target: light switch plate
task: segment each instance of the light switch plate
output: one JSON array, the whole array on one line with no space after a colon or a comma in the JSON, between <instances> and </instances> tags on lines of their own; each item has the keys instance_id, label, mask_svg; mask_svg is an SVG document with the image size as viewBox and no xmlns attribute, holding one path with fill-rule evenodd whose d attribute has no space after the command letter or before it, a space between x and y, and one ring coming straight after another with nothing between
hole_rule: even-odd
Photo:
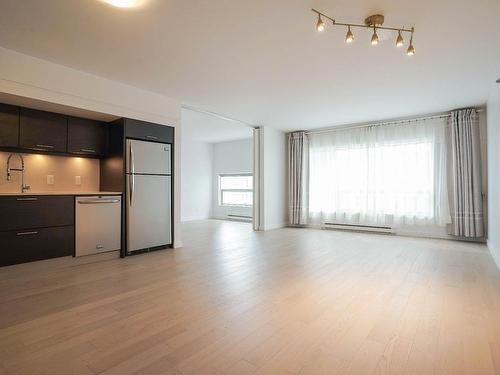
<instances>
[{"instance_id":1,"label":"light switch plate","mask_svg":"<svg viewBox=\"0 0 500 375\"><path fill-rule=\"evenodd\" d=\"M47 175L47 185L54 185L54 175Z\"/></svg>"},{"instance_id":2,"label":"light switch plate","mask_svg":"<svg viewBox=\"0 0 500 375\"><path fill-rule=\"evenodd\" d=\"M75 176L75 185L80 186L81 184L81 176Z\"/></svg>"}]
</instances>

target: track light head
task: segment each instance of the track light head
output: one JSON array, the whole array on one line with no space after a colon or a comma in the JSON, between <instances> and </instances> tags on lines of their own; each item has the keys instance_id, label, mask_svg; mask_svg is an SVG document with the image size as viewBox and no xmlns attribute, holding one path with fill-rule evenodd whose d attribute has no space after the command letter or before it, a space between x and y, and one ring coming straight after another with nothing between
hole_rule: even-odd
<instances>
[{"instance_id":1,"label":"track light head","mask_svg":"<svg viewBox=\"0 0 500 375\"><path fill-rule=\"evenodd\" d=\"M348 30L346 36L346 43L352 43L354 40L354 36L352 32L351 31L350 26L348 26Z\"/></svg>"},{"instance_id":2,"label":"track light head","mask_svg":"<svg viewBox=\"0 0 500 375\"><path fill-rule=\"evenodd\" d=\"M376 31L376 27L374 27L374 32L371 39L371 44L373 45L377 45L379 42L379 38Z\"/></svg>"},{"instance_id":3,"label":"track light head","mask_svg":"<svg viewBox=\"0 0 500 375\"><path fill-rule=\"evenodd\" d=\"M409 46L407 50L407 55L409 56L413 56L415 53L415 49L413 45L413 27L412 30L411 35L410 42Z\"/></svg>"},{"instance_id":4,"label":"track light head","mask_svg":"<svg viewBox=\"0 0 500 375\"><path fill-rule=\"evenodd\" d=\"M415 49L412 43L411 42L407 50L407 55L409 56L413 56L415 53Z\"/></svg>"},{"instance_id":5,"label":"track light head","mask_svg":"<svg viewBox=\"0 0 500 375\"><path fill-rule=\"evenodd\" d=\"M399 47L403 46L404 44L404 40L402 36L401 31L398 31L398 34L396 42L396 46Z\"/></svg>"},{"instance_id":6,"label":"track light head","mask_svg":"<svg viewBox=\"0 0 500 375\"><path fill-rule=\"evenodd\" d=\"M318 32L323 32L325 28L325 24L323 20L322 19L320 14L318 14L318 19L316 27Z\"/></svg>"}]
</instances>

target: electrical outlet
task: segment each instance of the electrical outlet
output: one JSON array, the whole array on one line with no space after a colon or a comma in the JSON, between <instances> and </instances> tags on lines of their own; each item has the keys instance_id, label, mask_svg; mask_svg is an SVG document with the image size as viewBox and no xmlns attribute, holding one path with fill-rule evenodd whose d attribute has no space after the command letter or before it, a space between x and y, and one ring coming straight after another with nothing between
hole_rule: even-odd
<instances>
[{"instance_id":1,"label":"electrical outlet","mask_svg":"<svg viewBox=\"0 0 500 375\"><path fill-rule=\"evenodd\" d=\"M54 175L47 175L47 185L54 185L54 179L55 181Z\"/></svg>"},{"instance_id":2,"label":"electrical outlet","mask_svg":"<svg viewBox=\"0 0 500 375\"><path fill-rule=\"evenodd\" d=\"M75 185L80 186L81 184L81 176L75 176Z\"/></svg>"}]
</instances>

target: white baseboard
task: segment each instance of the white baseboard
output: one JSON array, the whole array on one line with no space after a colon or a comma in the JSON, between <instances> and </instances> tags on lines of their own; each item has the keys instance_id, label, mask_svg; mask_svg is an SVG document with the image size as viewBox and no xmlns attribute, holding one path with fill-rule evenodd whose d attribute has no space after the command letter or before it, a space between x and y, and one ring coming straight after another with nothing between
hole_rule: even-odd
<instances>
[{"instance_id":1,"label":"white baseboard","mask_svg":"<svg viewBox=\"0 0 500 375\"><path fill-rule=\"evenodd\" d=\"M183 246L183 245L182 241L174 241L173 247L176 249L177 248L182 248Z\"/></svg>"},{"instance_id":2,"label":"white baseboard","mask_svg":"<svg viewBox=\"0 0 500 375\"><path fill-rule=\"evenodd\" d=\"M488 239L487 243L488 251L489 249L490 253L496 264L498 269L500 270L500 252L496 249L494 247L492 243Z\"/></svg>"},{"instance_id":3,"label":"white baseboard","mask_svg":"<svg viewBox=\"0 0 500 375\"><path fill-rule=\"evenodd\" d=\"M210 219L210 216L204 216L200 217L193 217L181 218L181 224L182 222L186 222L197 221L206 220Z\"/></svg>"},{"instance_id":4,"label":"white baseboard","mask_svg":"<svg viewBox=\"0 0 500 375\"><path fill-rule=\"evenodd\" d=\"M274 224L264 225L263 229L262 230L266 231L271 230L283 228L287 226L287 224L283 222L284 223Z\"/></svg>"}]
</instances>

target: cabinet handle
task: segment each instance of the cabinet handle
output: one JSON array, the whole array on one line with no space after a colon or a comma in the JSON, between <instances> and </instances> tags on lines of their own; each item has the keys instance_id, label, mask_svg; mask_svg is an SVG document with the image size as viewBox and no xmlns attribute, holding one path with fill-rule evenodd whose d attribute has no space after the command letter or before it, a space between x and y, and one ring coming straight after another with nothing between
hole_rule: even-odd
<instances>
[{"instance_id":1,"label":"cabinet handle","mask_svg":"<svg viewBox=\"0 0 500 375\"><path fill-rule=\"evenodd\" d=\"M31 231L29 232L21 232L17 233L17 236L34 235L38 234L38 232L36 231Z\"/></svg>"},{"instance_id":2,"label":"cabinet handle","mask_svg":"<svg viewBox=\"0 0 500 375\"><path fill-rule=\"evenodd\" d=\"M81 149L80 151L85 152L94 153L97 152L93 149Z\"/></svg>"},{"instance_id":3,"label":"cabinet handle","mask_svg":"<svg viewBox=\"0 0 500 375\"><path fill-rule=\"evenodd\" d=\"M53 149L54 147L53 145L37 144L36 147L45 148Z\"/></svg>"},{"instance_id":4,"label":"cabinet handle","mask_svg":"<svg viewBox=\"0 0 500 375\"><path fill-rule=\"evenodd\" d=\"M158 139L158 137L149 135L146 135L146 138L152 139L156 139L154 140Z\"/></svg>"},{"instance_id":5,"label":"cabinet handle","mask_svg":"<svg viewBox=\"0 0 500 375\"><path fill-rule=\"evenodd\" d=\"M15 200L20 201L36 201L39 199L34 197L30 197L28 198L18 198Z\"/></svg>"}]
</instances>

